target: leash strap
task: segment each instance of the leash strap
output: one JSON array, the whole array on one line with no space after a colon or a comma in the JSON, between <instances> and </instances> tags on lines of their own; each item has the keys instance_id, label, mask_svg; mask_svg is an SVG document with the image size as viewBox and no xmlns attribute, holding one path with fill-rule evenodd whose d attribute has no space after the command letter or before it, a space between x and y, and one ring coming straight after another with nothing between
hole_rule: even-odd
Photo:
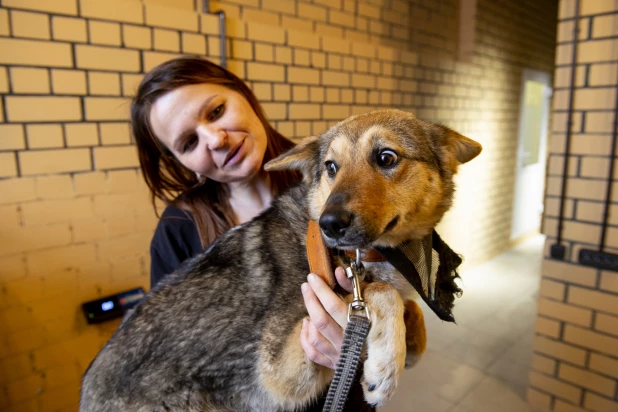
<instances>
[{"instance_id":1,"label":"leash strap","mask_svg":"<svg viewBox=\"0 0 618 412\"><path fill-rule=\"evenodd\" d=\"M341 412L347 399L352 384L360 363L360 358L364 342L368 334L370 323L370 319L364 315L360 316L352 313L349 316L349 321L344 333L344 338L341 349L341 354L337 364L335 374L330 386L324 406L323 412Z\"/></svg>"}]
</instances>

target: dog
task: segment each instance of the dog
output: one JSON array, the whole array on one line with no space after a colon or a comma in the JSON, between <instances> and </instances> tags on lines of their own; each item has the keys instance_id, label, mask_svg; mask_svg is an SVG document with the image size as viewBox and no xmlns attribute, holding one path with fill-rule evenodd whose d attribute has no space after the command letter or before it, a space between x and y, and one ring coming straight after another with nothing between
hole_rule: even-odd
<instances>
[{"instance_id":1,"label":"dog","mask_svg":"<svg viewBox=\"0 0 618 412\"><path fill-rule=\"evenodd\" d=\"M266 170L296 169L304 175L301 183L276 197L269 208L253 220L227 231L203 253L193 258L155 287L123 320L119 328L89 366L82 380L80 410L85 412L120 411L278 411L301 409L323 393L333 376L332 370L307 360L299 339L303 317L308 317L300 289L309 272L304 241L310 219L319 222L325 246L332 250L366 249L375 246L395 247L404 241L429 235L451 205L454 192L453 176L458 166L478 156L482 145L443 126L424 122L409 113L393 109L374 111L345 119L320 136L304 138L298 145L264 165ZM373 322L367 338L362 386L367 402L381 406L392 396L406 361L406 351L414 358L420 356L425 346L423 315L413 299L413 287L387 263L367 263L368 283L362 292ZM335 263L346 264L338 254Z\"/></svg>"}]
</instances>

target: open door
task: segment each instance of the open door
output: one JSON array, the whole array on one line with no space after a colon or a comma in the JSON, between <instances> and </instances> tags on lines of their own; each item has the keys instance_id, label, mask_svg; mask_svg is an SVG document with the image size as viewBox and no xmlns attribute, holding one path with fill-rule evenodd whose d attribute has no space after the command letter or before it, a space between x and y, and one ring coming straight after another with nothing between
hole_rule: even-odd
<instances>
[{"instance_id":1,"label":"open door","mask_svg":"<svg viewBox=\"0 0 618 412\"><path fill-rule=\"evenodd\" d=\"M543 208L543 199L545 179L549 109L552 92L549 73L530 70L524 70L522 77L522 86L517 161L511 237L511 241L516 242L529 235L540 231Z\"/></svg>"}]
</instances>

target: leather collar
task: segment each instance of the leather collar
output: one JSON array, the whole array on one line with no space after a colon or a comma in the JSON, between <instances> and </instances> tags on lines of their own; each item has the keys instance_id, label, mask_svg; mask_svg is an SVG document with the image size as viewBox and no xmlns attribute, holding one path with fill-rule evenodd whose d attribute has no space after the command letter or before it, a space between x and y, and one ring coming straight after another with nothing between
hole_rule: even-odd
<instances>
[{"instance_id":1,"label":"leather collar","mask_svg":"<svg viewBox=\"0 0 618 412\"><path fill-rule=\"evenodd\" d=\"M318 224L315 220L309 220L309 223L306 236L306 247L307 255L311 272L318 275L332 288L337 284L334 276L333 267L330 254L325 246L321 235L321 231ZM361 250L361 260L365 262L383 262L387 261L377 250L373 249ZM356 252L346 250L345 255L352 259L356 259Z\"/></svg>"}]
</instances>

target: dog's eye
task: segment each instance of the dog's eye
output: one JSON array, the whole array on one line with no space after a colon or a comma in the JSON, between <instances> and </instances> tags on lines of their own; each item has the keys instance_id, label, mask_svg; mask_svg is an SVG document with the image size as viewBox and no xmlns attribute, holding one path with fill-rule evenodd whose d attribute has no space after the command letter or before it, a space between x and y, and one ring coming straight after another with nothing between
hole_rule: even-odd
<instances>
[{"instance_id":1,"label":"dog's eye","mask_svg":"<svg viewBox=\"0 0 618 412\"><path fill-rule=\"evenodd\" d=\"M377 157L377 164L381 167L390 167L394 165L397 161L398 158L396 153L392 150L388 149L385 149L380 152Z\"/></svg>"},{"instance_id":2,"label":"dog's eye","mask_svg":"<svg viewBox=\"0 0 618 412\"><path fill-rule=\"evenodd\" d=\"M336 164L332 161L326 161L325 163L326 169L328 176L332 178L335 177L336 174L338 169Z\"/></svg>"}]
</instances>

